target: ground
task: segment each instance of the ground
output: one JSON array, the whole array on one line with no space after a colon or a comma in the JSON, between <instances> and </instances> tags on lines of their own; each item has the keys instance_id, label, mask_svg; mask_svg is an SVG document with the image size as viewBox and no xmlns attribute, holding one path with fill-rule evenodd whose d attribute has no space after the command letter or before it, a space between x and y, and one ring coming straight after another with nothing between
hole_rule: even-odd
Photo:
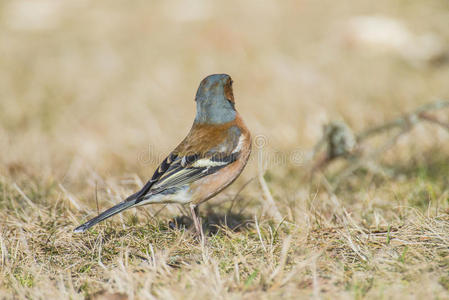
<instances>
[{"instance_id":1,"label":"ground","mask_svg":"<svg viewBox=\"0 0 449 300\"><path fill-rule=\"evenodd\" d=\"M415 1L248 1L205 2L197 0L184 5L171 0L162 2L14 0L0 2L0 254L0 298L62 299L231 298L255 298L396 299L449 299L449 133L441 127L422 121L374 160L375 168L360 168L340 181L339 170L347 164L342 158L312 175L308 155L323 134L323 125L334 120L346 122L356 133L381 124L438 99L449 99L449 3L443 0ZM108 220L82 234L72 233L75 227L139 189L170 150L187 134L193 120L195 108L193 99L200 80L211 73L228 73L233 77L236 106L254 136L254 150L248 166L232 187L200 207L207 238L203 245L193 234L187 207L156 205L133 209ZM389 131L371 140L365 149L375 149L395 133ZM436 113L441 120L448 122L448 109Z\"/></svg>"}]
</instances>

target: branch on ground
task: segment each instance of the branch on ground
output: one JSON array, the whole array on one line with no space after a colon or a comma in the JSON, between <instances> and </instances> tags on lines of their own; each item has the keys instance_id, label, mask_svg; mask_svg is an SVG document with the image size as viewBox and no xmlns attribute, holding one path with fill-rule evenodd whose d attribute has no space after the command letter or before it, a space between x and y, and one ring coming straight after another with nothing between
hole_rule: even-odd
<instances>
[{"instance_id":1,"label":"branch on ground","mask_svg":"<svg viewBox=\"0 0 449 300\"><path fill-rule=\"evenodd\" d=\"M374 170L378 170L374 163L379 157L396 144L400 137L410 132L419 122L424 121L441 127L449 131L449 123L441 120L436 116L432 112L449 108L449 101L445 100L441 100L424 105L412 112L404 115L396 119L363 131L357 134L345 123L341 121L333 121L323 127L323 136L313 149L312 154L312 166L311 171L312 175L318 171L322 171L331 163L337 159L341 158L348 161L348 165L337 174L334 186L338 186L338 183L352 174L358 169L363 167ZM389 139L382 145L369 153L364 152L363 143L370 138L389 132L394 129L400 129L399 132Z\"/></svg>"}]
</instances>

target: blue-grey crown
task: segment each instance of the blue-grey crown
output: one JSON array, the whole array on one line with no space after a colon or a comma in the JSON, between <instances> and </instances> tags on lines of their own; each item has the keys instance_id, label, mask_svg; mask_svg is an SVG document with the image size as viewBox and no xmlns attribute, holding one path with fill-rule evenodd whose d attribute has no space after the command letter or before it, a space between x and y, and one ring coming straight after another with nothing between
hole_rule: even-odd
<instances>
[{"instance_id":1,"label":"blue-grey crown","mask_svg":"<svg viewBox=\"0 0 449 300\"><path fill-rule=\"evenodd\" d=\"M231 89L232 80L230 76L226 74L215 74L208 76L201 82L196 95L197 111L195 122L200 123L222 124L234 120L236 116L236 112L234 106L233 99L228 99L226 93L226 89Z\"/></svg>"}]
</instances>

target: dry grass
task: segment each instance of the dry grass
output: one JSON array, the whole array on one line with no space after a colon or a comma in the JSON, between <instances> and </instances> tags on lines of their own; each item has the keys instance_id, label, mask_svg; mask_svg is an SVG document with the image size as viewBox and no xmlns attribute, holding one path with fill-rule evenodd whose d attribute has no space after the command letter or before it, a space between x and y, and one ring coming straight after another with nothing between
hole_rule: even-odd
<instances>
[{"instance_id":1,"label":"dry grass","mask_svg":"<svg viewBox=\"0 0 449 300\"><path fill-rule=\"evenodd\" d=\"M343 119L358 131L391 119L424 103L449 96L449 67L444 52L449 42L448 1L310 1L193 2L182 5L174 1L155 2L83 1L16 0L0 2L0 250L0 294L1 298L64 299L115 297L134 299L157 298L329 298L449 298L449 133L429 124L419 125L381 157L382 173L362 169L340 183L334 194L327 191L325 179L306 180L309 169L301 163L302 155L321 138L323 124L330 120ZM74 227L97 213L96 198L102 210L136 190L151 174L159 161L187 132L194 116L193 96L200 80L209 73L226 72L234 78L237 106L255 136L263 135L263 178L258 177L257 151L241 178L227 191L205 204L201 213L210 233L204 248L192 236L186 211L177 205L146 207L119 215L83 234L72 234ZM385 16L404 24L410 34L405 44L365 45L347 31L354 16ZM408 50L423 49L423 36L437 44L429 55ZM325 174L330 185L341 162L331 165ZM449 114L446 109L438 116L447 122ZM274 214L270 196L281 216ZM373 146L385 140L373 140Z\"/></svg>"}]
</instances>

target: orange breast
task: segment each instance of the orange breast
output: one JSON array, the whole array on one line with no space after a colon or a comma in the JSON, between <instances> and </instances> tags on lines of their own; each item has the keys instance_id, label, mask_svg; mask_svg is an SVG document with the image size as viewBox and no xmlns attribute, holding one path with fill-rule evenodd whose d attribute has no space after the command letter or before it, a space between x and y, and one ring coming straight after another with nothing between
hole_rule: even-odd
<instances>
[{"instance_id":1,"label":"orange breast","mask_svg":"<svg viewBox=\"0 0 449 300\"><path fill-rule=\"evenodd\" d=\"M251 137L246 127L240 119L240 126L242 130L242 133L245 137L239 158L235 162L215 173L201 179L191 185L190 190L192 193L192 204L198 204L207 200L213 197L231 184L240 174L246 165L250 155L251 149Z\"/></svg>"}]
</instances>

